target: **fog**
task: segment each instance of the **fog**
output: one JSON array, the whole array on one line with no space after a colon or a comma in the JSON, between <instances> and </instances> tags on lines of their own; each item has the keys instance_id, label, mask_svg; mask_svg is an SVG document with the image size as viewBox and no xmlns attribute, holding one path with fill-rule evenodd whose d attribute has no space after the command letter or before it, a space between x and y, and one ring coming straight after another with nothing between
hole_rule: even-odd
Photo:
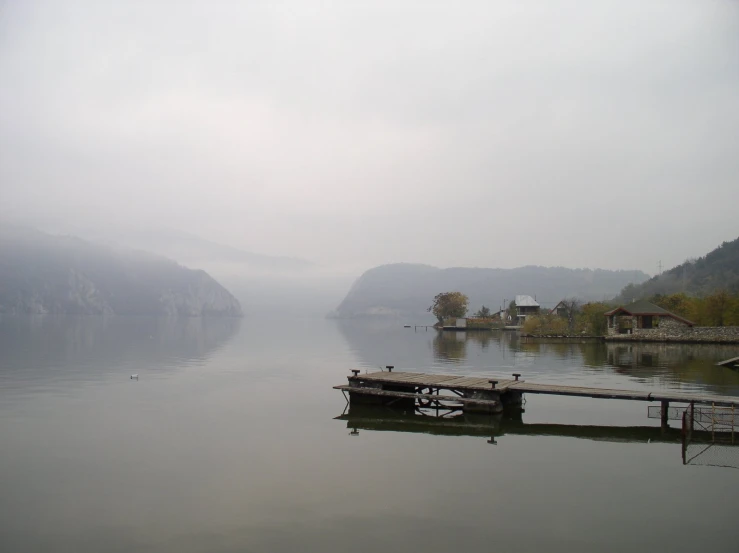
<instances>
[{"instance_id":1,"label":"fog","mask_svg":"<svg viewBox=\"0 0 739 553\"><path fill-rule=\"evenodd\" d=\"M57 232L125 234L132 229L173 230L248 252L306 260L321 274L341 275L341 284L376 264L404 261L446 266L514 267L528 264L656 271L660 261L666 269L739 235L735 212L739 166L739 3L733 1L467 2L112 2L68 0L0 3L0 216Z\"/></svg>"}]
</instances>

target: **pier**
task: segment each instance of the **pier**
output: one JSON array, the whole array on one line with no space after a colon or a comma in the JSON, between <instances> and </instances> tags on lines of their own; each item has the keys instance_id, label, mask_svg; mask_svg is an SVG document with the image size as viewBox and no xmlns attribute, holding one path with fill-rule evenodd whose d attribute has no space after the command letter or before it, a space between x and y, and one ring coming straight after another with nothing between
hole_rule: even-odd
<instances>
[{"instance_id":1,"label":"pier","mask_svg":"<svg viewBox=\"0 0 739 553\"><path fill-rule=\"evenodd\" d=\"M660 402L662 425L667 427L671 403L707 405L731 408L732 413L739 408L739 397L692 393L673 392L668 390L644 391L572 386L530 382L523 380L520 373L513 373L510 378L498 377L474 377L393 371L394 366L386 366L387 370L362 374L359 369L352 370L347 384L333 387L348 395L348 401L353 405L382 405L409 408L421 407L469 413L501 413L507 407L521 407L524 394L540 394L652 402Z\"/></svg>"},{"instance_id":2,"label":"pier","mask_svg":"<svg viewBox=\"0 0 739 553\"><path fill-rule=\"evenodd\" d=\"M739 369L739 357L729 359L725 360L716 363L716 366L720 366L727 367L735 369Z\"/></svg>"}]
</instances>

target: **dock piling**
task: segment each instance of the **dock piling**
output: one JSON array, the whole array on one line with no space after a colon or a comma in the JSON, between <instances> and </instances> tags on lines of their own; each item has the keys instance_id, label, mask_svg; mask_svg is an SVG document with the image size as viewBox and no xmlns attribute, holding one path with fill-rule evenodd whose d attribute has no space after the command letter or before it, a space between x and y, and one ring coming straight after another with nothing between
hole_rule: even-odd
<instances>
[{"instance_id":1,"label":"dock piling","mask_svg":"<svg viewBox=\"0 0 739 553\"><path fill-rule=\"evenodd\" d=\"M416 373L392 370L395 366L387 365L386 369L378 372L361 374L359 369L351 369L348 385L340 385L335 388L347 393L351 404L397 405L399 401L409 408L416 406L475 412L496 413L502 412L504 407L522 408L524 394L539 394L653 402L659 402L659 413L662 429L665 433L669 433L670 404L690 404L690 411L685 430L687 434L693 430L693 404L703 404L739 408L739 397L714 395L702 393L682 393L669 390L648 391L611 389L528 382L522 379L520 373L513 373L512 379ZM450 394L441 394L444 389Z\"/></svg>"},{"instance_id":2,"label":"dock piling","mask_svg":"<svg viewBox=\"0 0 739 553\"><path fill-rule=\"evenodd\" d=\"M669 421L668 413L669 415L669 401L665 400L661 400L661 426L664 431L669 427L668 419Z\"/></svg>"}]
</instances>

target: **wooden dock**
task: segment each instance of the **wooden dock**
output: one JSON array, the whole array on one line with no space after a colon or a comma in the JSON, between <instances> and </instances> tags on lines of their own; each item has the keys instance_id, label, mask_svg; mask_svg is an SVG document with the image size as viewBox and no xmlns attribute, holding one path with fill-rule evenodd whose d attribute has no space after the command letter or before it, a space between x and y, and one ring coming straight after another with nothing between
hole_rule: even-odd
<instances>
[{"instance_id":1,"label":"wooden dock","mask_svg":"<svg viewBox=\"0 0 739 553\"><path fill-rule=\"evenodd\" d=\"M739 369L739 357L729 359L725 360L716 363L716 366L722 366L731 368L735 369Z\"/></svg>"},{"instance_id":2,"label":"wooden dock","mask_svg":"<svg viewBox=\"0 0 739 553\"><path fill-rule=\"evenodd\" d=\"M654 402L661 402L663 423L666 424L669 403L702 404L739 408L739 397L691 393L674 392L667 390L645 391L569 386L541 383L531 383L521 379L520 373L514 373L511 378L492 378L416 373L396 371L389 365L388 370L362 374L360 370L354 369L348 379L348 384L333 387L349 394L349 402L353 404L372 404L459 410L466 412L499 413L506 407L521 406L524 393Z\"/></svg>"}]
</instances>

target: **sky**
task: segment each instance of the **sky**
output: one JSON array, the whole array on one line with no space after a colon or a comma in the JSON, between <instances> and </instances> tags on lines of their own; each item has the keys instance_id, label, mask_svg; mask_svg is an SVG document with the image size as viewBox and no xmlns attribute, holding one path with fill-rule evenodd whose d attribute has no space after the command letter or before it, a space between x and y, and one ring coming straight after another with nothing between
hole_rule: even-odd
<instances>
[{"instance_id":1,"label":"sky","mask_svg":"<svg viewBox=\"0 0 739 553\"><path fill-rule=\"evenodd\" d=\"M702 254L739 235L739 3L733 0L456 2L410 1L131 2L0 0L0 217L40 224L88 221L100 224L174 228L257 253L298 257L329 266L367 267L401 261L447 266L513 267L527 265L641 269L651 274Z\"/></svg>"}]
</instances>

